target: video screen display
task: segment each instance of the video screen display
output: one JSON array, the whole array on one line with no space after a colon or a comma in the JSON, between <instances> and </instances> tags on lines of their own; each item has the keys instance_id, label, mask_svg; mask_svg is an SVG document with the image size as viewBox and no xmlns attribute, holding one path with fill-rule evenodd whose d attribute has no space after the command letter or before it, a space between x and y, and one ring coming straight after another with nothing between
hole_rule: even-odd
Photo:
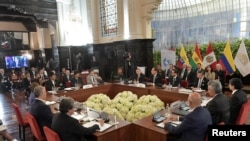
<instances>
[{"instance_id":1,"label":"video screen display","mask_svg":"<svg viewBox=\"0 0 250 141\"><path fill-rule=\"evenodd\" d=\"M29 67L29 61L27 57L28 56L5 56L5 62L7 70L9 68L16 68Z\"/></svg>"}]
</instances>

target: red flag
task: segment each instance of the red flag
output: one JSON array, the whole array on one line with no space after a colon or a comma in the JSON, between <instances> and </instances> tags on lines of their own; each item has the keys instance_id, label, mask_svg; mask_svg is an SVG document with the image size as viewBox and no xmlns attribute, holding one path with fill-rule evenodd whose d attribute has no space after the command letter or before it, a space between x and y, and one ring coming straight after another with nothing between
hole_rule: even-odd
<instances>
[{"instance_id":1,"label":"red flag","mask_svg":"<svg viewBox=\"0 0 250 141\"><path fill-rule=\"evenodd\" d=\"M176 63L177 68L180 69L181 69L184 62L179 55L177 62Z\"/></svg>"},{"instance_id":2,"label":"red flag","mask_svg":"<svg viewBox=\"0 0 250 141\"><path fill-rule=\"evenodd\" d=\"M216 61L217 63L216 57L213 50L211 42L210 42L206 51L206 54L203 60L203 64L205 68L206 67L210 65L214 71L216 68Z\"/></svg>"}]
</instances>

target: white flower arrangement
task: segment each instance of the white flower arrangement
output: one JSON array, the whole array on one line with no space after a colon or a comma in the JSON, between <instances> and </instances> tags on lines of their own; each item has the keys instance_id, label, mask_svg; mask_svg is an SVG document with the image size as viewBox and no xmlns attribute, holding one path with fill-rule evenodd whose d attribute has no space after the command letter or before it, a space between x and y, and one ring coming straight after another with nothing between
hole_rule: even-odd
<instances>
[{"instance_id":1,"label":"white flower arrangement","mask_svg":"<svg viewBox=\"0 0 250 141\"><path fill-rule=\"evenodd\" d=\"M153 95L143 95L145 96L141 96L136 102L132 109L128 112L126 120L131 121L129 122L133 122L135 121L143 118L150 115L159 110L164 109L164 104L157 96Z\"/></svg>"},{"instance_id":2,"label":"white flower arrangement","mask_svg":"<svg viewBox=\"0 0 250 141\"><path fill-rule=\"evenodd\" d=\"M137 100L138 98L136 94L134 94L130 91L125 91L118 93L110 103L108 106L108 107L117 109L117 111L119 111L123 118L124 119L126 119L126 116L129 111L130 111L134 104Z\"/></svg>"},{"instance_id":3,"label":"white flower arrangement","mask_svg":"<svg viewBox=\"0 0 250 141\"><path fill-rule=\"evenodd\" d=\"M126 120L132 122L143 118L150 115L154 112L159 110L164 109L164 104L157 96L153 95L145 95L141 96L138 100L138 96L130 91L124 91L119 93L111 100L110 99L107 95L100 93L102 94L95 94L89 97L86 102L87 106L88 107L94 109L98 111L102 111L106 112L111 115L116 115L118 119Z\"/></svg>"},{"instance_id":4,"label":"white flower arrangement","mask_svg":"<svg viewBox=\"0 0 250 141\"><path fill-rule=\"evenodd\" d=\"M86 102L87 106L88 107L98 111L100 111L104 109L104 107L110 103L110 99L106 94L100 93L101 94L96 94L92 95L88 98Z\"/></svg>"}]
</instances>

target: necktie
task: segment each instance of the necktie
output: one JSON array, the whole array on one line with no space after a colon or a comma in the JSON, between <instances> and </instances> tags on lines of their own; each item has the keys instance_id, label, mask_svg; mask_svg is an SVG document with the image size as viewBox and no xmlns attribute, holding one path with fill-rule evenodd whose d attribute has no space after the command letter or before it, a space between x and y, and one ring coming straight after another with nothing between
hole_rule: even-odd
<instances>
[{"instance_id":1,"label":"necktie","mask_svg":"<svg viewBox=\"0 0 250 141\"><path fill-rule=\"evenodd\" d=\"M174 76L172 85L176 84L175 83L175 80L176 78Z\"/></svg>"},{"instance_id":2,"label":"necktie","mask_svg":"<svg viewBox=\"0 0 250 141\"><path fill-rule=\"evenodd\" d=\"M155 76L154 74L153 79L153 83L155 83L156 74Z\"/></svg>"},{"instance_id":3,"label":"necktie","mask_svg":"<svg viewBox=\"0 0 250 141\"><path fill-rule=\"evenodd\" d=\"M198 86L199 89L201 87L202 79L199 79Z\"/></svg>"},{"instance_id":4,"label":"necktie","mask_svg":"<svg viewBox=\"0 0 250 141\"><path fill-rule=\"evenodd\" d=\"M95 83L95 80L93 75L92 78L92 83Z\"/></svg>"}]
</instances>

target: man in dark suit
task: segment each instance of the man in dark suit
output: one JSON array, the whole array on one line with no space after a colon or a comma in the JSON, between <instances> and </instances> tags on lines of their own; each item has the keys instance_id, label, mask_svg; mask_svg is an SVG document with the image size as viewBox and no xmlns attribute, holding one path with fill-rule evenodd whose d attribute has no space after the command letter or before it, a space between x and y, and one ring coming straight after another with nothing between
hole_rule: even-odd
<instances>
[{"instance_id":1,"label":"man in dark suit","mask_svg":"<svg viewBox=\"0 0 250 141\"><path fill-rule=\"evenodd\" d=\"M80 141L87 137L88 136L92 135L98 128L99 130L99 126L96 124L88 128L86 128L80 124L78 120L70 116L74 113L74 101L73 99L68 97L61 100L59 107L60 111L61 112L57 114L53 117L52 124L51 128L59 134L61 140L64 141ZM102 126L104 123L104 121L103 120L99 120L99 124Z\"/></svg>"},{"instance_id":2,"label":"man in dark suit","mask_svg":"<svg viewBox=\"0 0 250 141\"><path fill-rule=\"evenodd\" d=\"M230 116L229 123L231 124L235 124L239 114L240 109L241 109L243 103L247 102L247 97L246 93L242 90L243 84L242 86L242 82L240 78L233 78L229 80L229 88L232 92L232 95L229 102L230 102Z\"/></svg>"},{"instance_id":3,"label":"man in dark suit","mask_svg":"<svg viewBox=\"0 0 250 141\"><path fill-rule=\"evenodd\" d=\"M172 115L164 121L165 124L164 129L169 131L171 134L176 135L176 141L204 141L206 136L207 132L208 125L212 125L212 120L209 111L205 108L201 107L201 98L200 94L196 93L191 93L188 97L188 99L189 105L192 111L187 115L183 117L179 117L174 115ZM176 121L180 120L182 122L178 125L174 127L171 123L171 121Z\"/></svg>"},{"instance_id":4,"label":"man in dark suit","mask_svg":"<svg viewBox=\"0 0 250 141\"><path fill-rule=\"evenodd\" d=\"M34 80L36 76L37 72L35 67L31 67L30 72L29 70L30 73L31 81L35 81Z\"/></svg>"},{"instance_id":5,"label":"man in dark suit","mask_svg":"<svg viewBox=\"0 0 250 141\"><path fill-rule=\"evenodd\" d=\"M64 86L64 88L69 87L71 87L71 81L72 77L70 73L70 70L66 70L64 75L62 76L63 78L62 77L62 82ZM68 87L67 85L68 82Z\"/></svg>"},{"instance_id":6,"label":"man in dark suit","mask_svg":"<svg viewBox=\"0 0 250 141\"><path fill-rule=\"evenodd\" d=\"M206 72L202 71L198 71L197 73L197 77L195 81L194 82L193 88L196 89L198 88L199 90L199 88L203 90L207 90L208 86L207 84L209 80L205 77L204 78L204 73Z\"/></svg>"},{"instance_id":7,"label":"man in dark suit","mask_svg":"<svg viewBox=\"0 0 250 141\"><path fill-rule=\"evenodd\" d=\"M194 79L196 78L196 74L192 69L191 65L188 64L187 67L187 74L186 79L188 82L188 87L192 87L194 84Z\"/></svg>"},{"instance_id":8,"label":"man in dark suit","mask_svg":"<svg viewBox=\"0 0 250 141\"><path fill-rule=\"evenodd\" d=\"M81 87L83 85L82 80L80 76L80 73L78 71L74 71L74 76L71 80L71 86L72 86L79 87L77 86Z\"/></svg>"},{"instance_id":9,"label":"man in dark suit","mask_svg":"<svg viewBox=\"0 0 250 141\"><path fill-rule=\"evenodd\" d=\"M47 91L51 91L55 88L59 87L60 86L60 82L57 80L56 79L56 74L52 72L50 73L49 74L49 79L45 82L45 86Z\"/></svg>"},{"instance_id":10,"label":"man in dark suit","mask_svg":"<svg viewBox=\"0 0 250 141\"><path fill-rule=\"evenodd\" d=\"M207 103L206 107L210 113L211 115L213 124L217 125L222 122L226 123L226 125L229 121L230 113L230 109L229 100L222 92L222 86L220 82L221 81L216 80L212 80L208 82L208 93L211 98L212 96L212 100L211 100Z\"/></svg>"},{"instance_id":11,"label":"man in dark suit","mask_svg":"<svg viewBox=\"0 0 250 141\"><path fill-rule=\"evenodd\" d=\"M178 75L178 71L175 69L173 69L171 73L172 73L168 80L168 84L172 85L174 87L179 87L181 80L181 79Z\"/></svg>"},{"instance_id":12,"label":"man in dark suit","mask_svg":"<svg viewBox=\"0 0 250 141\"><path fill-rule=\"evenodd\" d=\"M154 66L151 70L151 74L149 78L149 82L151 82L155 85L162 85L162 79L161 74L160 76L157 72L157 70Z\"/></svg>"},{"instance_id":13,"label":"man in dark suit","mask_svg":"<svg viewBox=\"0 0 250 141\"><path fill-rule=\"evenodd\" d=\"M30 107L30 108L29 112L34 116L39 126L41 132L44 134L43 130L43 126L51 127L52 120L53 114L50 107L49 106L45 104L46 96L46 92L45 87L41 86L37 86L36 88L35 86L33 93L34 91L35 99L35 100Z\"/></svg>"},{"instance_id":14,"label":"man in dark suit","mask_svg":"<svg viewBox=\"0 0 250 141\"><path fill-rule=\"evenodd\" d=\"M187 74L187 66L184 62L184 64L182 64L182 66L181 70L180 70L178 75L181 79L182 80L186 80Z\"/></svg>"},{"instance_id":15,"label":"man in dark suit","mask_svg":"<svg viewBox=\"0 0 250 141\"><path fill-rule=\"evenodd\" d=\"M145 81L145 75L141 72L140 68L137 68L136 70L136 74L132 77L132 81L135 81L139 83L144 83Z\"/></svg>"}]
</instances>

